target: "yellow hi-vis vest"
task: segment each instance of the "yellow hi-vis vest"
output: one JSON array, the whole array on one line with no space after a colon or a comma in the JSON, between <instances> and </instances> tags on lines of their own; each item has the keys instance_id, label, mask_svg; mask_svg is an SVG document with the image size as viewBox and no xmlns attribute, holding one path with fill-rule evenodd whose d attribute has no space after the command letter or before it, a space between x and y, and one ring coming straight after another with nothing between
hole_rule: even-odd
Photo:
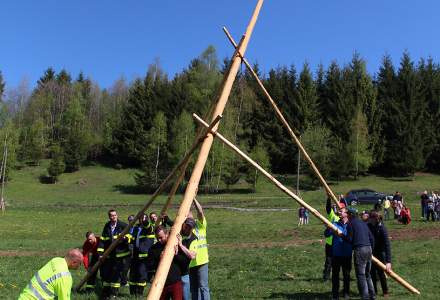
<instances>
[{"instance_id":1,"label":"yellow hi-vis vest","mask_svg":"<svg viewBox=\"0 0 440 300\"><path fill-rule=\"evenodd\" d=\"M327 219L332 223L338 222L340 218L334 212L332 208L331 211L328 215ZM333 237L333 235L330 235L330 236L326 238L326 242L328 245L332 245Z\"/></svg>"},{"instance_id":2,"label":"yellow hi-vis vest","mask_svg":"<svg viewBox=\"0 0 440 300\"><path fill-rule=\"evenodd\" d=\"M21 293L18 300L48 300L52 299L65 300L70 300L70 296L72 285L72 278L65 259L60 257L56 257L51 260L38 271L34 275L30 282Z\"/></svg>"},{"instance_id":3,"label":"yellow hi-vis vest","mask_svg":"<svg viewBox=\"0 0 440 300\"><path fill-rule=\"evenodd\" d=\"M193 230L193 234L197 237L191 244L189 250L196 252L196 258L192 259L189 265L189 269L190 268L198 266L205 264L209 262L208 249L208 245L206 237L206 231L207 225L206 218L203 218L202 222L196 219L196 225Z\"/></svg>"}]
</instances>

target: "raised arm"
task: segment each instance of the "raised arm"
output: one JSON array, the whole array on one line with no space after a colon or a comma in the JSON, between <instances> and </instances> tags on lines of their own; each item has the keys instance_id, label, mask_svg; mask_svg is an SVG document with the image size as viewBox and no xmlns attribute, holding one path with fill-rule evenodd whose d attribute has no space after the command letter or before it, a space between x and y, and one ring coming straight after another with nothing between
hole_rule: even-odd
<instances>
[{"instance_id":1,"label":"raised arm","mask_svg":"<svg viewBox=\"0 0 440 300\"><path fill-rule=\"evenodd\" d=\"M194 198L193 202L197 211L197 217L200 222L203 223L204 218L205 218L204 214L203 209L199 202Z\"/></svg>"}]
</instances>

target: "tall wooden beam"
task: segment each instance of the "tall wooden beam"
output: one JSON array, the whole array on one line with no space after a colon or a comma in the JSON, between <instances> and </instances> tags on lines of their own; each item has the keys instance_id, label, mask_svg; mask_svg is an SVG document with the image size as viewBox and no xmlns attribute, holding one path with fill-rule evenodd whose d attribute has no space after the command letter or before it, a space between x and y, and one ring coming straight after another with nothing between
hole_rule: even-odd
<instances>
[{"instance_id":1,"label":"tall wooden beam","mask_svg":"<svg viewBox=\"0 0 440 300\"><path fill-rule=\"evenodd\" d=\"M291 138L298 147L301 152L317 176L320 181L322 185L325 189L328 196L339 206L339 202L336 196L330 188L325 180L303 146L298 138L290 126L280 110L271 96L264 86L260 79L242 53L239 50L238 53L242 59L248 70L253 76L262 90L275 112L277 117L286 129L288 132ZM223 26L223 30L231 43L235 49L237 49L237 45L233 38L226 28Z\"/></svg>"},{"instance_id":2,"label":"tall wooden beam","mask_svg":"<svg viewBox=\"0 0 440 300\"><path fill-rule=\"evenodd\" d=\"M341 234L338 228L333 224L329 220L323 216L318 211L308 204L294 193L277 180L268 172L260 166L247 155L232 143L225 138L220 134L211 130L211 133L227 146L235 152L249 163L255 168L259 171L267 178L272 182L281 190L300 204L306 208L322 222L328 227L330 228L339 235ZM387 271L385 265L373 256L373 262L382 269L392 278L404 287L413 293L420 294L418 290L393 271ZM193 116L199 124L201 124L205 127L209 125L196 115L194 113Z\"/></svg>"},{"instance_id":3,"label":"tall wooden beam","mask_svg":"<svg viewBox=\"0 0 440 300\"><path fill-rule=\"evenodd\" d=\"M165 248L153 282L148 295L146 299L155 300L160 298L168 272L174 256L174 247L177 243L177 234L180 233L181 227L190 209L193 200L197 193L198 185L210 151L213 141L213 136L208 134L202 145L191 176L189 181L180 207L170 233L167 244ZM237 53L238 51L243 54L245 53L264 0L258 0L258 1L244 36L243 41L235 52L231 60L231 64L225 80L223 88L211 118L212 120L215 116L222 115L230 94L232 87L240 66L241 58ZM214 131L218 127L215 126Z\"/></svg>"}]
</instances>

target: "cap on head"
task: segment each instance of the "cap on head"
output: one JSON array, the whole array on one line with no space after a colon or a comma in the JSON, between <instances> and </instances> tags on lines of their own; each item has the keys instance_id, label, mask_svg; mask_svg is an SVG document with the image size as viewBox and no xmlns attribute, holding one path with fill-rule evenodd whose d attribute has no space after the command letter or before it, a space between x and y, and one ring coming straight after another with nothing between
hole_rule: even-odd
<instances>
[{"instance_id":1,"label":"cap on head","mask_svg":"<svg viewBox=\"0 0 440 300\"><path fill-rule=\"evenodd\" d=\"M353 207L349 207L348 209L348 213L353 216L356 216L358 214L358 210L357 209Z\"/></svg>"},{"instance_id":2,"label":"cap on head","mask_svg":"<svg viewBox=\"0 0 440 300\"><path fill-rule=\"evenodd\" d=\"M185 224L190 227L193 228L196 226L195 220L192 218L188 218L184 221L184 225Z\"/></svg>"}]
</instances>

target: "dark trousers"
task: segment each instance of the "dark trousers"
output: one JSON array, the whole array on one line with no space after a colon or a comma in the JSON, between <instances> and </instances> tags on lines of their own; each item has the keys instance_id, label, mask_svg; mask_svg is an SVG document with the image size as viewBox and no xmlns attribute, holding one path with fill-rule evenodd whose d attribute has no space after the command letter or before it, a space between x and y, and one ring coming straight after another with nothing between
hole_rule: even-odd
<instances>
[{"instance_id":1,"label":"dark trousers","mask_svg":"<svg viewBox=\"0 0 440 300\"><path fill-rule=\"evenodd\" d=\"M130 294L135 295L142 295L145 287L146 286L147 278L148 273L147 272L146 259L132 258L131 261L129 279L130 290Z\"/></svg>"},{"instance_id":2,"label":"dark trousers","mask_svg":"<svg viewBox=\"0 0 440 300\"><path fill-rule=\"evenodd\" d=\"M355 271L357 279L358 290L362 300L371 300L376 298L373 284L370 273L371 269L372 261L372 251L371 246L363 246L358 248L354 249L354 257Z\"/></svg>"},{"instance_id":3,"label":"dark trousers","mask_svg":"<svg viewBox=\"0 0 440 300\"><path fill-rule=\"evenodd\" d=\"M88 278L86 285L86 289L93 290L95 289L96 278L97 276L97 272L96 272L91 276ZM97 262L99 258L99 256L95 255L96 256L91 256L91 260L90 260L88 268L88 272L90 272L93 267Z\"/></svg>"},{"instance_id":4,"label":"dark trousers","mask_svg":"<svg viewBox=\"0 0 440 300\"><path fill-rule=\"evenodd\" d=\"M352 257L350 256L345 256L341 257L337 256L333 256L332 259L332 295L333 299L339 299L339 292L340 278L339 280L340 269L342 269L343 281L343 295L349 295L350 276Z\"/></svg>"},{"instance_id":5,"label":"dark trousers","mask_svg":"<svg viewBox=\"0 0 440 300\"><path fill-rule=\"evenodd\" d=\"M171 300L169 299L176 300L182 300L183 298L183 291L182 282L180 281L175 282L175 283L165 286L160 297L160 300Z\"/></svg>"},{"instance_id":6,"label":"dark trousers","mask_svg":"<svg viewBox=\"0 0 440 300\"><path fill-rule=\"evenodd\" d=\"M328 280L330 277L331 270L332 266L332 245L330 245L326 243L325 246L325 259L323 273L323 278L324 280Z\"/></svg>"},{"instance_id":7,"label":"dark trousers","mask_svg":"<svg viewBox=\"0 0 440 300\"><path fill-rule=\"evenodd\" d=\"M427 208L426 211L426 219L428 222L431 215L431 220L434 221L435 221L435 213L433 209Z\"/></svg>"},{"instance_id":8,"label":"dark trousers","mask_svg":"<svg viewBox=\"0 0 440 300\"><path fill-rule=\"evenodd\" d=\"M377 295L377 281L379 278L383 294L387 294L388 292L387 279L386 280L385 272L380 268L374 264L372 264L371 271L371 279L372 279L375 292ZM385 254L383 253L374 253L374 256L378 259L385 264Z\"/></svg>"},{"instance_id":9,"label":"dark trousers","mask_svg":"<svg viewBox=\"0 0 440 300\"><path fill-rule=\"evenodd\" d=\"M127 284L128 280L128 273L130 269L131 261L131 256L126 256L128 257L123 258L123 267L121 273L121 285L124 286Z\"/></svg>"},{"instance_id":10,"label":"dark trousers","mask_svg":"<svg viewBox=\"0 0 440 300\"><path fill-rule=\"evenodd\" d=\"M124 262L123 258L108 257L104 262L102 266L100 271L103 284L103 294L106 295L111 295L109 294L115 295L117 294L121 285L121 273L124 267Z\"/></svg>"}]
</instances>

